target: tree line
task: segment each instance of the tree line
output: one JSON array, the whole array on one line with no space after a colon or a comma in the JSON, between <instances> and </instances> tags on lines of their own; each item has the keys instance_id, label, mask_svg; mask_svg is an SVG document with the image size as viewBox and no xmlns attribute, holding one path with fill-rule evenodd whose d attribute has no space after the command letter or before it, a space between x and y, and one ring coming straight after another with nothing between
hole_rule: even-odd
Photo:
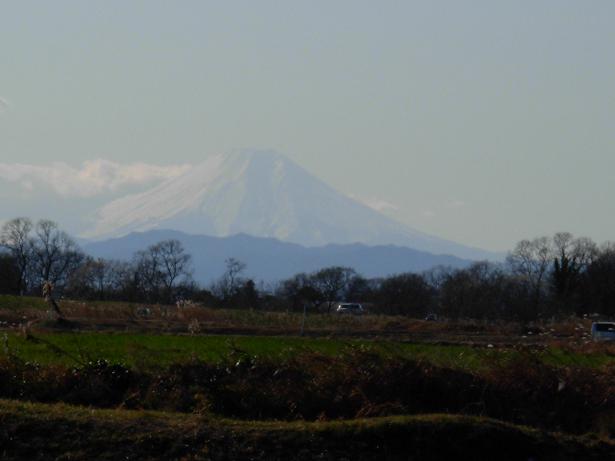
<instances>
[{"instance_id":1,"label":"tree line","mask_svg":"<svg viewBox=\"0 0 615 461\"><path fill-rule=\"evenodd\" d=\"M135 253L130 261L107 260L86 255L72 238L53 221L41 220L34 224L29 218L16 218L3 224L0 234L0 246L4 250L0 255L0 292L19 294L39 295L43 284L47 281L51 283L57 293L75 298L107 300L112 299L157 302L171 302L181 289L183 284L190 284L190 255L186 254L180 242L176 240L163 241Z\"/></svg>"},{"instance_id":2,"label":"tree line","mask_svg":"<svg viewBox=\"0 0 615 461\"><path fill-rule=\"evenodd\" d=\"M233 258L227 259L225 273L208 287L199 286L192 278L191 258L178 240L165 240L135 253L128 262L93 258L85 254L71 237L52 221L43 220L33 223L29 218L16 218L4 224L0 232L0 293L39 295L43 282L50 281L61 295L77 299L115 300L155 303L172 303L187 299L213 306L240 308L331 312L338 301L360 302L376 313L422 317L432 313L451 319L470 318L476 319L528 321L555 316L597 314L615 317L615 244L607 243L600 246L588 238L576 238L568 232L519 242L502 263L476 262L463 269L437 267L423 273L402 273L380 278L365 278L349 267L328 267L309 273L301 273L268 287L258 287L254 280L244 277L246 264Z\"/></svg>"}]
</instances>

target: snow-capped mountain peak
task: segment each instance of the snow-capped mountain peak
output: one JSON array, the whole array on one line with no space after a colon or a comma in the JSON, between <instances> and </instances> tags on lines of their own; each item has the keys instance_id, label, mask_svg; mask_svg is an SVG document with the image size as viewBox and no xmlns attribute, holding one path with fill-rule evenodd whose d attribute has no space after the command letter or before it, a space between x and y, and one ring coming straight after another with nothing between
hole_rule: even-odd
<instances>
[{"instance_id":1,"label":"snow-capped mountain peak","mask_svg":"<svg viewBox=\"0 0 615 461\"><path fill-rule=\"evenodd\" d=\"M308 246L338 243L396 244L441 254L453 254L461 257L477 259L493 256L481 250L470 248L425 234L403 225L340 193L284 156L273 151L240 150L224 155L212 156L180 176L166 181L149 190L113 201L97 211L95 225L82 236L97 239L122 236L131 232L155 229L173 229L193 234L225 236L241 233L262 237L271 237Z\"/></svg>"}]
</instances>

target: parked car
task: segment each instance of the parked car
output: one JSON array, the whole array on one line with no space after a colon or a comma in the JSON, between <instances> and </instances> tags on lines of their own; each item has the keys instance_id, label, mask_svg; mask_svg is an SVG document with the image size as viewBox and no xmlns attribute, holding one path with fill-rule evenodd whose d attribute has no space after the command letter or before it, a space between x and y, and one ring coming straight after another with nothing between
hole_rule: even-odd
<instances>
[{"instance_id":1,"label":"parked car","mask_svg":"<svg viewBox=\"0 0 615 461\"><path fill-rule=\"evenodd\" d=\"M591 329L592 339L596 341L615 341L615 322L594 322Z\"/></svg>"},{"instance_id":2,"label":"parked car","mask_svg":"<svg viewBox=\"0 0 615 461\"><path fill-rule=\"evenodd\" d=\"M335 312L341 314L345 314L360 315L364 313L364 310L361 304L355 303L341 303L337 305Z\"/></svg>"}]
</instances>

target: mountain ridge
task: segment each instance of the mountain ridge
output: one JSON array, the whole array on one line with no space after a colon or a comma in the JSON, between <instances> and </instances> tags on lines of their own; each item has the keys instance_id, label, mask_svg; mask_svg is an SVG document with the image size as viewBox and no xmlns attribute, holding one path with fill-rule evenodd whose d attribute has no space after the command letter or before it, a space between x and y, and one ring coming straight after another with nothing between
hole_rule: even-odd
<instances>
[{"instance_id":1,"label":"mountain ridge","mask_svg":"<svg viewBox=\"0 0 615 461\"><path fill-rule=\"evenodd\" d=\"M366 277L380 277L403 272L421 272L437 266L449 266L455 268L467 267L473 262L449 255L434 255L430 253L393 245L383 245L371 246L360 243L346 244L329 244L319 247L308 247L271 238L256 237L245 234L222 237L188 234L174 230L152 230L128 235L103 241L86 243L82 247L90 256L111 259L129 260L134 253L162 240L175 239L182 243L187 253L191 254L195 271L194 278L201 283L210 283L223 273L226 259L232 257L246 263L247 267L246 275L258 280L273 282L284 279L301 272L309 272L330 266L347 266L353 268Z\"/></svg>"}]
</instances>

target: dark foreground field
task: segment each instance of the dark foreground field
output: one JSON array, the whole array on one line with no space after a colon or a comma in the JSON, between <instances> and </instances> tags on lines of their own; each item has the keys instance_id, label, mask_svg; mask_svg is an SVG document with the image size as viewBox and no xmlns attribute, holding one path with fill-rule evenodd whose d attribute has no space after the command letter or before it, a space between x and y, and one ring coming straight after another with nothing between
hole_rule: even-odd
<instances>
[{"instance_id":1,"label":"dark foreground field","mask_svg":"<svg viewBox=\"0 0 615 461\"><path fill-rule=\"evenodd\" d=\"M236 459L267 460L359 459L424 460L450 459L547 460L612 459L612 445L587 437L576 437L539 431L486 418L441 414L391 417L325 422L262 422L213 419L205 416L120 410L93 410L64 405L50 405L0 401L0 441L3 459Z\"/></svg>"},{"instance_id":2,"label":"dark foreground field","mask_svg":"<svg viewBox=\"0 0 615 461\"><path fill-rule=\"evenodd\" d=\"M295 314L213 310L195 306L182 310L151 305L146 316L141 305L63 302L68 321L61 322L45 319L45 306L36 299L0 297L0 400L0 456L4 459L483 459L538 460L615 459L615 347L591 343L587 336L588 322L569 321L551 325L528 326L430 322L380 316L350 317L310 316L306 325L307 338L297 336L301 318Z\"/></svg>"}]
</instances>

